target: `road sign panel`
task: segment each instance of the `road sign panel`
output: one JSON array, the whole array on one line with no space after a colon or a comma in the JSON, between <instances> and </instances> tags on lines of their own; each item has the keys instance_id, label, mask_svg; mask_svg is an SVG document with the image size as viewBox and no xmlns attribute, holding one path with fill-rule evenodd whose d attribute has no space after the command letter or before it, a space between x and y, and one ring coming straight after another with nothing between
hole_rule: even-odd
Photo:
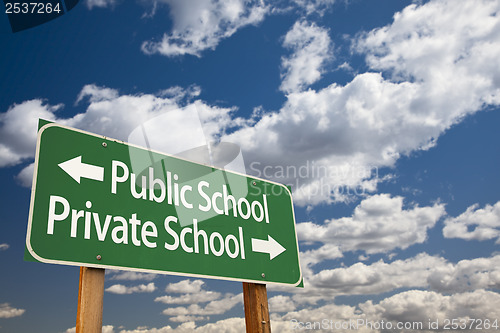
<instances>
[{"instance_id":1,"label":"road sign panel","mask_svg":"<svg viewBox=\"0 0 500 333\"><path fill-rule=\"evenodd\" d=\"M259 283L271 283L298 285L302 278L300 267L291 192L283 185L189 161L90 133L49 122L39 130L26 247L33 258L41 262L92 267L111 268L214 278Z\"/></svg>"}]
</instances>

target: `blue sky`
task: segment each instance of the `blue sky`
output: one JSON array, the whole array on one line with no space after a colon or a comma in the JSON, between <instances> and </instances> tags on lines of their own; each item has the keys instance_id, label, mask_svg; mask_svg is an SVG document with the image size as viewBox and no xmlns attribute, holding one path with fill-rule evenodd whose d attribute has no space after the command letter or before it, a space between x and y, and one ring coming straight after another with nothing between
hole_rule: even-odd
<instances>
[{"instance_id":1,"label":"blue sky","mask_svg":"<svg viewBox=\"0 0 500 333\"><path fill-rule=\"evenodd\" d=\"M337 322L361 319L377 323L390 321L406 323L468 318L493 320L500 318L500 258L499 133L500 75L500 1L462 1L322 0L266 1L82 0L78 6L58 19L19 33L11 33L6 15L0 15L0 92L0 199L0 332L73 332L75 325L79 268L23 261L38 117L123 140L139 125L176 109L198 111L206 139L239 144L249 174L292 185L305 289L268 286L271 321L275 332L294 331L294 323L330 320ZM108 271L105 284L103 332L241 332L245 326L240 283L214 280ZM188 146L197 128L183 121L169 124L178 135L169 141L180 146ZM169 133L151 132L151 138L164 138ZM360 332L380 332L362 326Z\"/></svg>"}]
</instances>

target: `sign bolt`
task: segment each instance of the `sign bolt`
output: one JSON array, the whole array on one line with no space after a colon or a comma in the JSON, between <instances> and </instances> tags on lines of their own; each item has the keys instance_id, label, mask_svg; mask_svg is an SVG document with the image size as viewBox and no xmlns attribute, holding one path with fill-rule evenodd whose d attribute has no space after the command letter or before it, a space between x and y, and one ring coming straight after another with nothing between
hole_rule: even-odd
<instances>
[{"instance_id":1,"label":"sign bolt","mask_svg":"<svg viewBox=\"0 0 500 333\"><path fill-rule=\"evenodd\" d=\"M265 273L263 273L261 274L262 278L265 278Z\"/></svg>"},{"instance_id":2,"label":"sign bolt","mask_svg":"<svg viewBox=\"0 0 500 333\"><path fill-rule=\"evenodd\" d=\"M107 147L107 143L105 142L103 142L102 145L105 149Z\"/></svg>"},{"instance_id":3,"label":"sign bolt","mask_svg":"<svg viewBox=\"0 0 500 333\"><path fill-rule=\"evenodd\" d=\"M96 257L97 260L101 260L101 258L102 258L100 254L99 253Z\"/></svg>"}]
</instances>

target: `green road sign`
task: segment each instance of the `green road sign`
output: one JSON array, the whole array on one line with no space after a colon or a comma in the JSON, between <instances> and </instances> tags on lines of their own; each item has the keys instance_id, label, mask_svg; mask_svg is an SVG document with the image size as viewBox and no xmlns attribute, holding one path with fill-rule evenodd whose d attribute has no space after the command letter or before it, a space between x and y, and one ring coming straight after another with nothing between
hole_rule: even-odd
<instances>
[{"instance_id":1,"label":"green road sign","mask_svg":"<svg viewBox=\"0 0 500 333\"><path fill-rule=\"evenodd\" d=\"M196 163L149 150L119 141L55 124L49 123L39 129L26 246L30 255L40 262L214 278L259 283L299 284L302 278L299 261L291 192L283 185Z\"/></svg>"}]
</instances>

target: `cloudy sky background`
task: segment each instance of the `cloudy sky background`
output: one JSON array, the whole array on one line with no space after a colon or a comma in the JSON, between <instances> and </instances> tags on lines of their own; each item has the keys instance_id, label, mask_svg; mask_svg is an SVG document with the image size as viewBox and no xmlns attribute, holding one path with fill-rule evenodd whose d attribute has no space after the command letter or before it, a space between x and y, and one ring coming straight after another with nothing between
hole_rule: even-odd
<instances>
[{"instance_id":1,"label":"cloudy sky background","mask_svg":"<svg viewBox=\"0 0 500 333\"><path fill-rule=\"evenodd\" d=\"M307 321L363 319L373 321L423 322L457 318L500 319L500 197L498 109L500 102L500 1L479 0L469 1L323 0L265 1L83 0L75 9L54 21L20 33L9 33L6 16L1 22L0 168L2 208L0 215L0 332L65 332L72 332L76 315L78 268L22 262L23 256L38 117L126 141L137 125L177 110L198 112L206 141L231 142L241 146L248 174L292 185L305 289L267 286L272 324L275 332L292 331L292 320ZM244 328L241 283L112 271L106 274L103 332L241 332ZM197 128L182 121L159 124L174 130L147 133L152 138L164 138L185 145Z\"/></svg>"}]
</instances>

